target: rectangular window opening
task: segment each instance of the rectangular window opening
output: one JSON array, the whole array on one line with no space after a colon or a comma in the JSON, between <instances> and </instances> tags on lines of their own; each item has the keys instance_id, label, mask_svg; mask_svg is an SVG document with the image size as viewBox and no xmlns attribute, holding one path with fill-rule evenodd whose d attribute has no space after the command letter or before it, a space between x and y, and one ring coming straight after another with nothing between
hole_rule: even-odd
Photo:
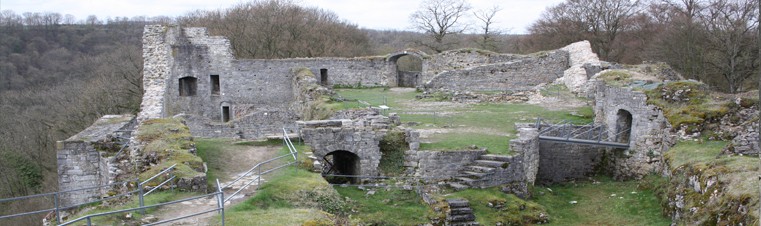
<instances>
[{"instance_id":1,"label":"rectangular window opening","mask_svg":"<svg viewBox=\"0 0 761 226\"><path fill-rule=\"evenodd\" d=\"M230 120L230 107L228 106L223 106L222 109L222 121L225 122L229 122Z\"/></svg>"},{"instance_id":2,"label":"rectangular window opening","mask_svg":"<svg viewBox=\"0 0 761 226\"><path fill-rule=\"evenodd\" d=\"M219 75L210 75L211 90L211 94L214 95L219 95L220 93L220 84Z\"/></svg>"}]
</instances>

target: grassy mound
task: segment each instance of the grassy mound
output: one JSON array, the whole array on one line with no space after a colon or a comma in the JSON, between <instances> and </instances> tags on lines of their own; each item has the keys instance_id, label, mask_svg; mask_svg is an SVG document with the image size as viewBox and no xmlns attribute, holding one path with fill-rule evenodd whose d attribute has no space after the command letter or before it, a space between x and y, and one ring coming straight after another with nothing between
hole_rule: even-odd
<instances>
[{"instance_id":1,"label":"grassy mound","mask_svg":"<svg viewBox=\"0 0 761 226\"><path fill-rule=\"evenodd\" d=\"M679 196L683 197L683 222L692 225L716 224L721 225L757 225L759 220L758 211L759 207L758 180L754 179L758 176L759 165L757 157L735 156L720 155L727 142L721 141L682 141L676 145L664 155L667 162L672 170L668 185L659 189L659 193L663 198L662 207L667 208L674 208L668 204L668 200Z\"/></svg>"},{"instance_id":2,"label":"grassy mound","mask_svg":"<svg viewBox=\"0 0 761 226\"><path fill-rule=\"evenodd\" d=\"M179 178L191 178L205 175L204 174L203 160L199 157L190 152L194 145L192 137L187 126L183 124L180 119L169 118L155 119L148 120L142 123L137 132L136 139L140 142L146 144L143 151L143 156L149 156L149 161L155 161L153 166L139 175L141 181L147 179L172 165L177 164L173 173ZM152 181L147 185L154 186L164 180L160 178Z\"/></svg>"},{"instance_id":3,"label":"grassy mound","mask_svg":"<svg viewBox=\"0 0 761 226\"><path fill-rule=\"evenodd\" d=\"M233 208L233 211L246 211L260 209L295 208L308 208L319 209L334 214L343 214L348 212L347 206L345 200L318 174L301 169L289 168L278 172L279 175L273 178L268 182L263 184L256 194L256 195Z\"/></svg>"}]
</instances>

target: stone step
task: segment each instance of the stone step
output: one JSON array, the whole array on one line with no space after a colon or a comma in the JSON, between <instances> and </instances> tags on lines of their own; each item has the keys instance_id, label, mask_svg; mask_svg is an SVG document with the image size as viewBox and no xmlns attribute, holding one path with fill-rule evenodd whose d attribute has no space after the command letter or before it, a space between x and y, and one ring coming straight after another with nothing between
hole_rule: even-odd
<instances>
[{"instance_id":1,"label":"stone step","mask_svg":"<svg viewBox=\"0 0 761 226\"><path fill-rule=\"evenodd\" d=\"M475 165L480 166L484 166L496 168L501 168L507 163L499 161L485 160L475 160L474 163Z\"/></svg>"},{"instance_id":2,"label":"stone step","mask_svg":"<svg viewBox=\"0 0 761 226\"><path fill-rule=\"evenodd\" d=\"M490 154L484 154L486 155L482 155L477 159L482 160L500 161L503 162L511 162L513 157L511 156L498 155Z\"/></svg>"},{"instance_id":3,"label":"stone step","mask_svg":"<svg viewBox=\"0 0 761 226\"><path fill-rule=\"evenodd\" d=\"M456 190L463 190L469 188L469 186L454 182L450 183L449 182L449 186Z\"/></svg>"},{"instance_id":4,"label":"stone step","mask_svg":"<svg viewBox=\"0 0 761 226\"><path fill-rule=\"evenodd\" d=\"M494 167L490 167L475 165L470 165L465 167L465 170L473 172L478 172L489 173L495 170L495 168Z\"/></svg>"},{"instance_id":5,"label":"stone step","mask_svg":"<svg viewBox=\"0 0 761 226\"><path fill-rule=\"evenodd\" d=\"M466 176L470 178L476 179L480 179L487 175L489 175L489 173L481 172L463 171L463 176Z\"/></svg>"},{"instance_id":6,"label":"stone step","mask_svg":"<svg viewBox=\"0 0 761 226\"><path fill-rule=\"evenodd\" d=\"M447 220L450 222L467 222L474 221L475 219L475 215L471 214L466 214L462 215L451 215L447 217Z\"/></svg>"},{"instance_id":7,"label":"stone step","mask_svg":"<svg viewBox=\"0 0 761 226\"><path fill-rule=\"evenodd\" d=\"M461 215L472 214L473 212L471 208L469 207L460 207L462 208L458 208L450 209L450 215Z\"/></svg>"},{"instance_id":8,"label":"stone step","mask_svg":"<svg viewBox=\"0 0 761 226\"><path fill-rule=\"evenodd\" d=\"M469 201L465 199L448 199L446 200L447 204L450 206L450 210L452 208L460 208L465 207L469 208Z\"/></svg>"},{"instance_id":9,"label":"stone step","mask_svg":"<svg viewBox=\"0 0 761 226\"><path fill-rule=\"evenodd\" d=\"M472 183L479 181L476 179L465 177L455 177L454 179L469 186L472 186Z\"/></svg>"},{"instance_id":10,"label":"stone step","mask_svg":"<svg viewBox=\"0 0 761 226\"><path fill-rule=\"evenodd\" d=\"M447 224L450 226L476 226L481 225L477 222L475 221L472 221L468 222L454 222Z\"/></svg>"}]
</instances>

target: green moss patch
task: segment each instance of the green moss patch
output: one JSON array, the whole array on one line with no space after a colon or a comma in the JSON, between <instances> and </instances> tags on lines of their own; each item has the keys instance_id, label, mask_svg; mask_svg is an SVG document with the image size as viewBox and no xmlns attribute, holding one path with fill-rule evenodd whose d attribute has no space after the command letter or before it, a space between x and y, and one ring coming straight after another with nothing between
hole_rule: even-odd
<instances>
[{"instance_id":1,"label":"green moss patch","mask_svg":"<svg viewBox=\"0 0 761 226\"><path fill-rule=\"evenodd\" d=\"M203 160L189 151L194 145L192 137L187 126L184 125L180 119L170 118L164 119L156 119L146 120L139 128L137 132L137 140L146 144L143 150L143 155L148 156L154 156L156 161L155 165L140 174L139 179L145 180L165 169L176 164L173 174L180 178L190 178L202 176L204 171ZM153 186L170 177L167 175L163 175L147 184Z\"/></svg>"},{"instance_id":2,"label":"green moss patch","mask_svg":"<svg viewBox=\"0 0 761 226\"><path fill-rule=\"evenodd\" d=\"M687 132L698 132L702 130L702 124L707 121L720 118L728 113L734 105L732 102L719 98L711 98L710 94L704 84L693 81L679 81L662 84L657 88L644 92L648 97L647 103L660 107L663 111L664 115L674 128L687 127Z\"/></svg>"},{"instance_id":3,"label":"green moss patch","mask_svg":"<svg viewBox=\"0 0 761 226\"><path fill-rule=\"evenodd\" d=\"M334 214L344 214L348 212L347 206L344 199L318 174L301 169L288 168L277 172L277 176L272 178L269 182L263 184L254 196L239 205L234 207L232 211L246 211L259 209L284 208L312 208L319 209Z\"/></svg>"},{"instance_id":4,"label":"green moss patch","mask_svg":"<svg viewBox=\"0 0 761 226\"><path fill-rule=\"evenodd\" d=\"M598 79L604 80L607 85L608 85L620 87L624 86L628 86L633 81L631 72L630 72L626 70L607 70L599 75Z\"/></svg>"},{"instance_id":5,"label":"green moss patch","mask_svg":"<svg viewBox=\"0 0 761 226\"><path fill-rule=\"evenodd\" d=\"M379 164L379 168L384 175L393 176L401 175L404 171L404 159L405 155L404 152L409 149L409 145L406 141L405 132L400 130L390 130L382 139L379 143L380 150L382 156Z\"/></svg>"},{"instance_id":6,"label":"green moss patch","mask_svg":"<svg viewBox=\"0 0 761 226\"><path fill-rule=\"evenodd\" d=\"M689 224L752 225L758 224L759 216L757 211L759 207L758 180L759 160L755 157L720 155L727 142L721 141L681 141L664 155L672 175L669 179L668 186L661 189L659 193L663 198L674 197L680 195L684 197L684 210L695 208L693 213L684 214L684 222ZM669 208L668 203L663 201L664 208ZM740 213L742 209L750 210L745 213ZM701 190L694 190L697 185Z\"/></svg>"}]
</instances>

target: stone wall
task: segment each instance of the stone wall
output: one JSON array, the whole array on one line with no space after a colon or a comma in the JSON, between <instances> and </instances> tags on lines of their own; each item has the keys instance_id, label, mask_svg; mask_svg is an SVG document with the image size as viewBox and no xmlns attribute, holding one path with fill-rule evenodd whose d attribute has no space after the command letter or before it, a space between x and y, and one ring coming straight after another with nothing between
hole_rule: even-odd
<instances>
[{"instance_id":1,"label":"stone wall","mask_svg":"<svg viewBox=\"0 0 761 226\"><path fill-rule=\"evenodd\" d=\"M475 66L457 70L441 72L424 85L429 89L442 89L458 91L517 91L530 90L535 86L542 83L550 83L563 76L563 71L568 68L568 54L564 51L554 51L529 57L525 57L507 62Z\"/></svg>"},{"instance_id":2,"label":"stone wall","mask_svg":"<svg viewBox=\"0 0 761 226\"><path fill-rule=\"evenodd\" d=\"M140 119L170 117L176 115L189 115L200 122L189 124L194 135L207 136L239 137L240 132L245 137L254 137L279 131L280 127L270 131L269 124L280 126L301 119L300 111L292 108L297 99L294 95L294 68L308 68L319 82L326 86L388 86L390 81L396 82L396 70L394 62L389 62L384 56L349 58L308 58L267 60L263 59L235 59L232 53L229 40L223 37L209 36L205 28L189 28L157 26L146 26L144 33L144 84L146 91L141 108ZM193 91L187 92L183 84L190 84L187 89ZM274 120L273 124L261 120ZM224 119L229 119L233 123L226 123ZM229 109L228 115L223 109ZM256 125L247 125L252 122Z\"/></svg>"},{"instance_id":3,"label":"stone wall","mask_svg":"<svg viewBox=\"0 0 761 226\"><path fill-rule=\"evenodd\" d=\"M537 180L542 183L548 184L571 181L578 179L585 179L603 171L604 163L605 148L589 145L574 144L545 141L540 141L540 158L537 176Z\"/></svg>"},{"instance_id":4,"label":"stone wall","mask_svg":"<svg viewBox=\"0 0 761 226\"><path fill-rule=\"evenodd\" d=\"M500 54L483 50L471 49L462 49L458 50L452 50L433 55L424 55L423 70L421 81L419 84L432 80L437 74L447 71L459 70L480 65L500 63L516 60L527 57L522 55L508 54Z\"/></svg>"},{"instance_id":5,"label":"stone wall","mask_svg":"<svg viewBox=\"0 0 761 226\"><path fill-rule=\"evenodd\" d=\"M59 191L63 191L84 188L100 186L108 183L109 174L107 158L94 148L89 142L81 141L59 141L57 145L57 151L59 186ZM73 192L62 193L60 197L61 206L68 206L85 203L99 199L106 189L95 188Z\"/></svg>"},{"instance_id":6,"label":"stone wall","mask_svg":"<svg viewBox=\"0 0 761 226\"><path fill-rule=\"evenodd\" d=\"M662 154L675 144L675 137L670 132L671 126L660 109L652 105L647 104L647 96L641 92L623 88L608 86L599 81L594 84L596 89L594 110L595 114L595 123L607 125L610 137L614 136L620 123L620 112L628 112L631 116L631 130L629 140L630 148L626 150L612 149L606 151L609 158L608 167L612 172L613 176L618 179L639 178L653 172L660 172L663 166Z\"/></svg>"},{"instance_id":7,"label":"stone wall","mask_svg":"<svg viewBox=\"0 0 761 226\"><path fill-rule=\"evenodd\" d=\"M344 151L352 153L358 157L358 171L355 175L370 176L377 176L379 173L378 167L381 157L379 142L388 131L389 127L389 121L387 117L378 115L374 115L355 120L333 120L301 121L297 122L304 143L312 148L314 155L318 160L322 160L325 156L337 151ZM337 163L340 164L350 164L348 163ZM322 165L326 165L323 161Z\"/></svg>"},{"instance_id":8,"label":"stone wall","mask_svg":"<svg viewBox=\"0 0 761 226\"><path fill-rule=\"evenodd\" d=\"M102 144L110 141L117 136L128 136L128 134L121 131L131 130L134 125L134 115L106 115L81 132L63 141L58 141L56 149L58 180L58 191L64 191L98 186L113 183L119 172L113 156L117 150L99 150L95 147L105 149ZM62 206L80 204L99 199L110 188L91 189L64 193L60 196Z\"/></svg>"},{"instance_id":9,"label":"stone wall","mask_svg":"<svg viewBox=\"0 0 761 226\"><path fill-rule=\"evenodd\" d=\"M405 152L405 166L409 172L411 171L415 177L421 177L428 181L439 180L444 180L451 179L459 175L465 166L476 160L479 156L485 154L486 152L482 150L443 151L425 151L411 150Z\"/></svg>"},{"instance_id":10,"label":"stone wall","mask_svg":"<svg viewBox=\"0 0 761 226\"><path fill-rule=\"evenodd\" d=\"M167 87L167 82L166 77L170 74L173 63L171 49L169 43L167 43L166 36L172 36L165 26L155 25L147 25L144 27L143 40L143 86L144 92L141 104L141 110L137 117L140 122L145 119L160 118L164 116L163 108L165 91Z\"/></svg>"},{"instance_id":11,"label":"stone wall","mask_svg":"<svg viewBox=\"0 0 761 226\"><path fill-rule=\"evenodd\" d=\"M556 83L564 84L571 91L581 96L588 96L593 95L594 91L587 82L592 75L588 75L587 71L584 67L585 64L594 65L599 65L600 61L597 55L592 50L590 42L585 40L571 44L560 49L569 53L569 67L563 73L562 78L558 79Z\"/></svg>"}]
</instances>

